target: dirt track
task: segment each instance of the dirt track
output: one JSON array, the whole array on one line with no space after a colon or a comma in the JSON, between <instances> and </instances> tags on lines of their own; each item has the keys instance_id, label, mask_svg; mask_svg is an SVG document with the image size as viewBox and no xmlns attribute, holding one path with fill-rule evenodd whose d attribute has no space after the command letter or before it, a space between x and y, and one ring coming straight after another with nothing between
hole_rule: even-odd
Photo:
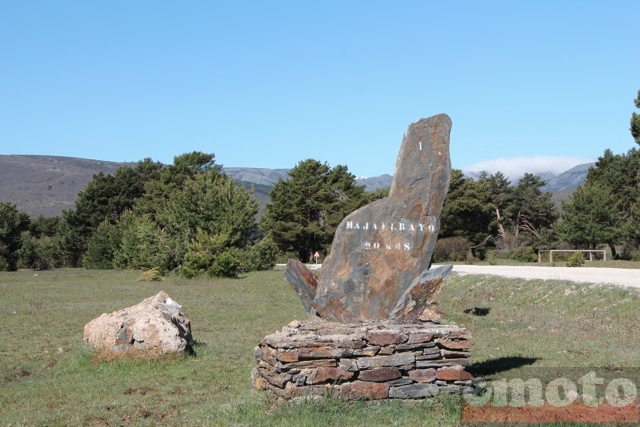
<instances>
[{"instance_id":1,"label":"dirt track","mask_svg":"<svg viewBox=\"0 0 640 427\"><path fill-rule=\"evenodd\" d=\"M581 267L577 268L565 267L511 266L490 266L468 265L455 265L453 271L459 274L495 275L505 277L531 279L556 280L562 280L585 283L612 284L640 288L640 270L636 269L598 268Z\"/></svg>"}]
</instances>

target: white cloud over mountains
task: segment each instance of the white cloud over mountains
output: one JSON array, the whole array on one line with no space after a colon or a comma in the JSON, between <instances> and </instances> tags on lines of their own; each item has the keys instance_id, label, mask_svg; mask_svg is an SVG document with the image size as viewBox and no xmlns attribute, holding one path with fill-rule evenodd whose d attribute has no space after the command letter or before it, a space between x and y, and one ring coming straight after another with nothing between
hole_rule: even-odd
<instances>
[{"instance_id":1,"label":"white cloud over mountains","mask_svg":"<svg viewBox=\"0 0 640 427\"><path fill-rule=\"evenodd\" d=\"M478 173L484 171L490 174L500 171L509 178L512 182L516 182L526 173L540 174L545 173L559 174L568 170L577 165L594 162L595 160L586 158L562 156L538 156L534 157L501 158L483 161L475 163L469 166L460 168L466 175L470 172Z\"/></svg>"}]
</instances>

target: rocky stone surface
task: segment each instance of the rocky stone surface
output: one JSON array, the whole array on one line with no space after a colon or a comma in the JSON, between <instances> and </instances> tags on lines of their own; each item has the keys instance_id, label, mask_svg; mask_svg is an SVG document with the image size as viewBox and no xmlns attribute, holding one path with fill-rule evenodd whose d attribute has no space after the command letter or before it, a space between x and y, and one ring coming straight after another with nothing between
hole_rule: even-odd
<instances>
[{"instance_id":1,"label":"rocky stone surface","mask_svg":"<svg viewBox=\"0 0 640 427\"><path fill-rule=\"evenodd\" d=\"M367 398L376 399L400 398L405 399L425 398L443 392L448 393L470 389L472 377L464 368L468 363L469 351L457 350L453 356L451 348L468 350L471 346L471 336L465 329L449 325L399 324L373 322L348 324L319 321L295 322L275 333L267 336L253 351L257 365L252 372L252 380L255 388L269 391L282 398L288 399L319 396L330 394L349 399Z\"/></svg>"},{"instance_id":2,"label":"rocky stone surface","mask_svg":"<svg viewBox=\"0 0 640 427\"><path fill-rule=\"evenodd\" d=\"M107 359L126 355L133 356L154 357L185 352L192 345L192 339L190 321L182 310L181 306L170 298L165 292L160 292L156 295L148 298L136 305L108 314L103 314L85 325L84 330L84 342L95 351L97 357Z\"/></svg>"},{"instance_id":3,"label":"rocky stone surface","mask_svg":"<svg viewBox=\"0 0 640 427\"><path fill-rule=\"evenodd\" d=\"M445 113L426 119L422 119L410 125L404 136L396 164L396 170L388 198L379 200L353 212L342 221L336 232L329 257L324 261L319 280L311 282L303 264L289 262L287 277L302 299L305 307L310 315L318 314L323 320L347 323L357 321L378 321L391 320L410 323L416 320L437 293L450 269L445 268L427 273L437 237L440 213L447 193L450 179L449 137L451 128L451 120Z\"/></svg>"}]
</instances>

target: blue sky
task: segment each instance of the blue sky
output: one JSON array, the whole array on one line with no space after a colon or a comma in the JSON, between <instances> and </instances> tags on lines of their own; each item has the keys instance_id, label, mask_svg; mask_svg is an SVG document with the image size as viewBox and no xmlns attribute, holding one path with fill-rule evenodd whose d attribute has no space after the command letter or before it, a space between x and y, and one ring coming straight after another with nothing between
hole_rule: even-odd
<instances>
[{"instance_id":1,"label":"blue sky","mask_svg":"<svg viewBox=\"0 0 640 427\"><path fill-rule=\"evenodd\" d=\"M196 150L215 153L218 164L237 167L290 168L306 158L346 165L357 177L392 173L402 136L409 123L444 111L452 117L451 152L453 168L482 168L563 169L599 157L607 147L620 154L635 146L629 131L629 121L640 84L640 1L616 1L322 1L217 2L213 1L0 1L0 154L45 154L115 161L135 161L148 157L169 164L175 155Z\"/></svg>"}]
</instances>

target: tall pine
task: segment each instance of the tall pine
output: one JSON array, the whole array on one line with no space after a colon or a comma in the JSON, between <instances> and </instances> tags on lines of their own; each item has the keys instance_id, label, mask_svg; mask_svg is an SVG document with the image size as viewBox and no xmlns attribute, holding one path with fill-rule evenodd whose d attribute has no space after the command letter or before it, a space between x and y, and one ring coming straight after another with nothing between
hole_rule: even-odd
<instances>
[{"instance_id":1,"label":"tall pine","mask_svg":"<svg viewBox=\"0 0 640 427\"><path fill-rule=\"evenodd\" d=\"M302 261L309 261L316 251L327 254L337 227L346 215L367 203L363 186L358 186L355 181L355 176L348 172L347 167L339 165L333 168L326 164L313 159L307 159L297 164L289 173L291 179L278 181L270 192L271 203L266 206L265 212L261 219L261 230L272 238L282 251L292 254Z\"/></svg>"}]
</instances>

